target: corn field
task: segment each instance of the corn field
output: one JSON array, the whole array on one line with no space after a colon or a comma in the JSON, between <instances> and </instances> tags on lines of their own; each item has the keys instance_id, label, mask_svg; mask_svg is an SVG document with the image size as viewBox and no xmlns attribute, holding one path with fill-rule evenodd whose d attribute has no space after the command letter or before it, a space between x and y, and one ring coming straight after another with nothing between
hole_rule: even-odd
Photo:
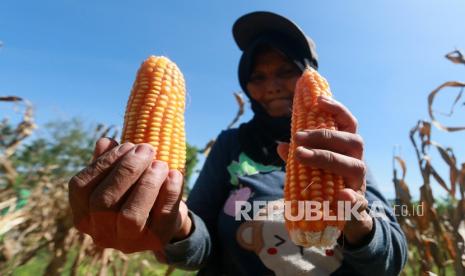
<instances>
[{"instance_id":1,"label":"corn field","mask_svg":"<svg viewBox=\"0 0 465 276\"><path fill-rule=\"evenodd\" d=\"M401 168L401 175L394 166L393 177L396 194L396 204L407 207L404 214L397 217L408 240L409 248L409 255L408 266L411 270L411 275L421 275L435 272L439 275L446 275L452 273L456 275L465 275L465 163L459 164L452 147L444 147L438 142L433 140L433 130L440 130L449 132L464 131L465 126L455 127L445 126L435 119L433 108L433 102L436 95L446 87L460 88L458 95L455 99L451 113L461 97L465 83L456 81L448 81L432 91L428 96L428 110L430 121L420 120L410 131L409 136L415 151L423 183L420 188L420 202L413 202L405 177L407 169L407 163L399 156L394 155L394 160ZM451 202L443 211L439 212L437 201L432 192L433 180L447 192ZM448 178L444 178L435 168L438 161L431 158L431 152L435 148L449 168ZM456 64L465 65L465 61L461 52L455 51L446 55L447 59ZM419 213L415 211L420 204L423 212Z\"/></svg>"},{"instance_id":2,"label":"corn field","mask_svg":"<svg viewBox=\"0 0 465 276\"><path fill-rule=\"evenodd\" d=\"M0 117L0 275L12 275L41 256L44 263L40 273L46 275L166 275L170 274L189 275L190 272L176 271L172 268L158 263L150 253L141 253L126 255L116 250L100 248L94 245L90 237L80 233L73 228L70 209L68 204L67 183L70 177L85 165L92 157L92 148L98 138L104 136L116 138L119 134L116 127L97 126L88 137L82 138L78 132L73 132L78 143L48 146L43 142L27 142L36 129L32 104L18 96L0 97L0 104L13 106L13 113L19 114L20 120L16 123ZM396 193L396 205L408 206L406 215L397 217L409 242L409 260L403 275L449 275L465 275L465 163L460 163L451 147L445 147L433 139L433 132L437 130L453 132L465 130L465 127L444 126L436 119L432 108L435 96L446 87L455 87L461 89L454 103L459 103L465 82L449 81L432 91L428 97L430 121L419 121L410 131L410 138L415 151L423 182L419 201L413 201L406 178L407 165L400 155L394 155L393 183ZM196 163L196 155L200 153L207 154L215 141L211 140L203 149L190 148L187 167L189 177ZM440 209L431 189L432 185L438 185L446 191L451 200L445 208ZM228 129L235 125L244 112L244 100L239 94L235 94L239 109ZM460 65L465 65L464 57L458 50L446 55L448 60ZM449 168L448 172L439 172L436 168L436 162L445 162ZM443 160L432 160L430 153L435 148ZM48 148L59 157L53 158L43 154L43 149ZM69 137L52 135L53 138L69 141ZM421 215L414 211L420 204L424 211ZM449 175L444 178L440 173Z\"/></svg>"}]
</instances>

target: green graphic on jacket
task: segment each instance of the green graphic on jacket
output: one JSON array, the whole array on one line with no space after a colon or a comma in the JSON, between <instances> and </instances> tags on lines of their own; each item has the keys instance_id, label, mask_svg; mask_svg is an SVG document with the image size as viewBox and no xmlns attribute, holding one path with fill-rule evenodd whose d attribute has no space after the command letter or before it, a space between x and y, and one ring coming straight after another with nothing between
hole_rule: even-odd
<instances>
[{"instance_id":1,"label":"green graphic on jacket","mask_svg":"<svg viewBox=\"0 0 465 276\"><path fill-rule=\"evenodd\" d=\"M256 162L244 153L242 152L239 156L239 161L233 161L227 168L230 175L230 183L235 186L238 186L239 182L238 180L238 176L242 176L251 175L257 174L261 172L269 172L279 170L281 170L281 167L273 166L269 165L265 165Z\"/></svg>"}]
</instances>

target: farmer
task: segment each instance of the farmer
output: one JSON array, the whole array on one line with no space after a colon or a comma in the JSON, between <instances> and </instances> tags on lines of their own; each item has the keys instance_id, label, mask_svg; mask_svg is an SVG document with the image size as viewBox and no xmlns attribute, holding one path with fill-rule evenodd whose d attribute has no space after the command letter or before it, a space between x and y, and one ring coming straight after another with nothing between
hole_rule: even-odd
<instances>
[{"instance_id":1,"label":"farmer","mask_svg":"<svg viewBox=\"0 0 465 276\"><path fill-rule=\"evenodd\" d=\"M305 248L295 245L288 236L281 217L268 220L248 220L236 203L277 202L283 198L286 159L290 134L290 120L294 87L305 65L318 69L318 61L314 43L297 25L282 16L267 12L255 12L241 16L233 26L234 39L242 52L238 72L240 85L250 100L254 117L236 129L221 131L186 202L181 200L183 178L180 172L168 169L166 163L152 160L155 150L148 144L134 145L130 143L119 145L113 140L106 138L98 140L95 150L95 161L71 179L69 185L70 201L75 225L79 230L92 236L95 243L103 247L114 248L127 253L150 250L154 252L158 260L183 269L199 270L202 275L397 275L404 266L407 256L406 239L388 203L379 191L363 159L364 142L357 132L357 120L345 106L335 100L319 99L321 108L334 116L339 130L309 130L298 134L296 142L302 146L296 153L298 161L303 164L328 170L344 176L346 188L335 197L359 206L360 216L347 222L335 246L329 249Z\"/></svg>"}]
</instances>

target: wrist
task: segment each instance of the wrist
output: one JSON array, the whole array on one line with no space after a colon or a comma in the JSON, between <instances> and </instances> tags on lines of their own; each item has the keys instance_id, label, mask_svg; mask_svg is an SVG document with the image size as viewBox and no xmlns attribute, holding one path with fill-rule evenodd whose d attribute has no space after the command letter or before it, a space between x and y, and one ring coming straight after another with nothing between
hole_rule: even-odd
<instances>
[{"instance_id":1,"label":"wrist","mask_svg":"<svg viewBox=\"0 0 465 276\"><path fill-rule=\"evenodd\" d=\"M365 244L367 238L371 236L373 229L373 218L365 211L361 212L362 217L359 219L355 219L348 222L344 228L344 239L352 246L360 246Z\"/></svg>"},{"instance_id":2,"label":"wrist","mask_svg":"<svg viewBox=\"0 0 465 276\"><path fill-rule=\"evenodd\" d=\"M189 216L186 216L186 217L182 224L180 228L174 235L172 239L172 243L173 242L185 239L186 238L191 234L192 226L192 221Z\"/></svg>"},{"instance_id":3,"label":"wrist","mask_svg":"<svg viewBox=\"0 0 465 276\"><path fill-rule=\"evenodd\" d=\"M180 204L178 216L179 221L180 221L178 229L174 234L170 242L173 242L185 239L186 238L190 235L193 229L193 224L191 219L189 215L188 214L188 209L184 202L182 201L181 200Z\"/></svg>"}]
</instances>

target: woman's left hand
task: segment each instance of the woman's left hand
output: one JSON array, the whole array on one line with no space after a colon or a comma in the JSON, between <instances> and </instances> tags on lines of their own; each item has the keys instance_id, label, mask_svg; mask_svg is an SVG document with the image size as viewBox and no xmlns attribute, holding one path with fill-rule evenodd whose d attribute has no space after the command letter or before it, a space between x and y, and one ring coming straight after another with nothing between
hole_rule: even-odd
<instances>
[{"instance_id":1,"label":"woman's left hand","mask_svg":"<svg viewBox=\"0 0 465 276\"><path fill-rule=\"evenodd\" d=\"M361 217L352 216L351 220L346 222L343 233L347 242L354 246L360 245L364 238L370 234L373 228L373 221L366 211L368 203L365 197L366 185L366 166L363 160L364 143L362 137L357 134L357 120L349 110L343 105L332 98L320 97L319 102L320 110L331 114L335 120L339 130L320 129L300 131L295 136L295 140L297 147L295 154L296 159L299 163L314 167L328 170L344 177L345 188L334 196L336 201L351 201L351 207L359 204L358 211ZM289 144L280 144L277 149L280 156L286 161Z\"/></svg>"}]
</instances>

